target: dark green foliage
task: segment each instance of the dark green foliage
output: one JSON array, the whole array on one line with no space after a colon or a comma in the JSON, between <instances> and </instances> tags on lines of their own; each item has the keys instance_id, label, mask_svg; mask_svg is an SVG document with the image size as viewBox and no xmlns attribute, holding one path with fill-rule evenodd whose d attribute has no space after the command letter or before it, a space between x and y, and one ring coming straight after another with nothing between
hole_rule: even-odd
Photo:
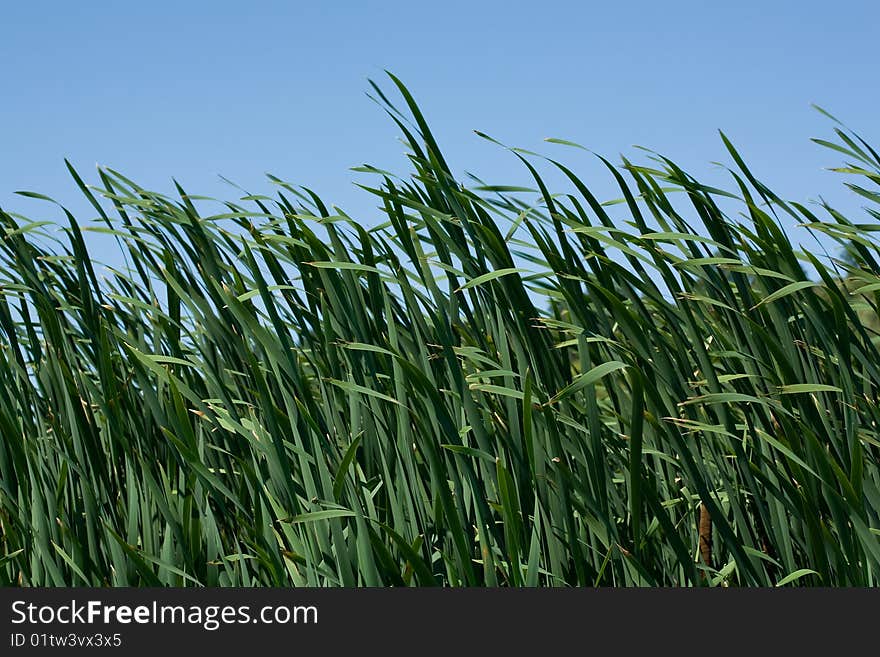
<instances>
[{"instance_id":1,"label":"dark green foliage","mask_svg":"<svg viewBox=\"0 0 880 657\"><path fill-rule=\"evenodd\" d=\"M101 170L101 189L93 190L72 173L101 219L83 228L69 213L65 239L52 244L46 226L3 212L0 223L0 585L512 585L876 585L880 561L879 308L878 225L854 223L829 206L816 211L780 199L753 177L728 141L735 194L706 187L662 157L652 167L608 165L621 190L628 221L615 221L575 174L555 162L574 192L552 195L525 156L542 199L531 206L516 189L468 189L454 179L414 102L396 78L409 112L387 108L408 139L414 173L404 181L377 172L376 195L388 222L369 230L309 193L281 182L277 198L249 197L207 217L181 188L177 200L146 191L112 170ZM841 129L832 148L842 152L874 219L879 216L880 157L856 136ZM113 234L127 265L109 271L93 263L85 230ZM794 246L779 219L801 223L846 253L838 259ZM712 550L707 564L699 553L701 507L711 520ZM721 211L734 202L741 217Z\"/></svg>"}]
</instances>

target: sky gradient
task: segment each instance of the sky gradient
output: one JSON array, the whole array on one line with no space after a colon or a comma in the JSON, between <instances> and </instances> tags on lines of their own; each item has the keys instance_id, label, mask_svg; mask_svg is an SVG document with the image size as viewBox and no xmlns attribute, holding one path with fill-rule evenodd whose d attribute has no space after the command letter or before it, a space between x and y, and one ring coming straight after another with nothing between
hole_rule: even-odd
<instances>
[{"instance_id":1,"label":"sky gradient","mask_svg":"<svg viewBox=\"0 0 880 657\"><path fill-rule=\"evenodd\" d=\"M809 106L819 103L870 140L878 138L875 41L880 11L873 2L674 2L480 2L412 3L154 2L148 3L3 3L4 38L0 41L0 207L37 219L57 217L45 203L13 195L20 189L42 192L92 217L63 166L68 157L89 182L96 182L95 163L111 166L146 187L171 194L173 175L189 192L235 199L240 193L219 180L222 174L255 193L272 193L264 171L311 188L368 224L378 220L371 198L352 184L361 177L348 169L366 162L389 170L407 171L398 129L366 95L369 77L389 89L383 70L391 70L405 82L418 100L455 172L472 171L491 183L510 184L529 182L514 157L472 133L479 129L506 143L562 158L608 199L615 194L592 155L541 141L549 136L573 140L616 161L619 153L638 158L634 143L660 151L702 178L721 175L712 161L730 162L716 131L720 128L735 142L757 174L783 196L807 202L821 194L845 208L860 205L824 167L840 165L838 157L808 141L831 134L832 123Z\"/></svg>"}]
</instances>

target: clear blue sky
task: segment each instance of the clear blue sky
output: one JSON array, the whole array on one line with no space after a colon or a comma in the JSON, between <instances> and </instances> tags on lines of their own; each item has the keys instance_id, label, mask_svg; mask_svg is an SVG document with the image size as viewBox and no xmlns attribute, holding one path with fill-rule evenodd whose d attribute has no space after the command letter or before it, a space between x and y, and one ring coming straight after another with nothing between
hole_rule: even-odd
<instances>
[{"instance_id":1,"label":"clear blue sky","mask_svg":"<svg viewBox=\"0 0 880 657\"><path fill-rule=\"evenodd\" d=\"M368 77L383 82L383 68L397 73L416 95L454 169L474 171L491 182L509 184L528 180L510 155L473 135L475 128L513 145L557 155L580 169L606 199L612 194L606 178L586 154L541 142L547 135L573 140L614 159L637 143L663 152L700 175L714 175L711 160L728 161L716 132L720 127L734 140L758 174L786 197L806 201L820 194L855 208L858 204L823 167L839 165L836 155L810 143L809 137L830 135L831 123L809 107L812 101L824 106L870 139L880 138L876 42L880 11L876 2L554 2L186 2L30 2L3 2L0 54L0 205L36 219L51 216L47 205L12 194L17 189L39 190L91 215L62 165L66 156L94 183L94 164L110 165L153 190L170 192L173 175L192 193L234 197L236 192L218 180L219 173L255 192L271 192L264 171L307 186L368 222L375 221L371 198L354 188L349 167L365 162L400 171L406 166L396 126L366 96Z\"/></svg>"}]
</instances>

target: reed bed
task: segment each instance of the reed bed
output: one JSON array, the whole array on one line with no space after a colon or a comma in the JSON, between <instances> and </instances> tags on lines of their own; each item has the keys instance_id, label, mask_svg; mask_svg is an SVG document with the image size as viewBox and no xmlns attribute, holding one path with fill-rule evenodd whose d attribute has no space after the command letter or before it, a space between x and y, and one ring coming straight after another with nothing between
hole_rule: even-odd
<instances>
[{"instance_id":1,"label":"reed bed","mask_svg":"<svg viewBox=\"0 0 880 657\"><path fill-rule=\"evenodd\" d=\"M71 166L70 173L95 211L82 222L66 210L63 226L0 213L0 584L30 586L875 586L880 568L880 357L878 353L880 156L858 136L837 123L834 141L816 140L846 160L839 170L867 206L860 223L829 206L784 201L753 176L729 140L722 138L732 162L729 190L706 186L662 156L605 165L621 199L601 202L565 164L510 149L534 181L533 189L463 184L455 178L415 101L392 75L399 108L376 86L375 96L406 139L412 171L404 178L363 166L385 223L366 225L308 191L271 176L276 196L246 196L209 215L202 200L179 188L175 198L149 191L111 169L99 169L96 185L87 185ZM89 232L108 234L120 247L117 265L100 265ZM538 171L552 167L568 183L552 193ZM798 224L812 242L796 245L785 228Z\"/></svg>"}]
</instances>

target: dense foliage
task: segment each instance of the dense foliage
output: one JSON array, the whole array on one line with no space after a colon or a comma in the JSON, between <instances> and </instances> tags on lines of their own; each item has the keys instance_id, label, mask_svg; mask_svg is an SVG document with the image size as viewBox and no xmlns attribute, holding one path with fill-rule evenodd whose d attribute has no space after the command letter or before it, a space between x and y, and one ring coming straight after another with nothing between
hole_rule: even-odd
<instances>
[{"instance_id":1,"label":"dense foliage","mask_svg":"<svg viewBox=\"0 0 880 657\"><path fill-rule=\"evenodd\" d=\"M180 189L176 199L148 191L110 169L99 169L100 187L90 187L70 168L99 221L81 225L69 212L61 241L56 226L0 212L0 585L694 585L876 585L880 565L880 361L877 326L880 279L878 224L857 224L830 207L785 202L754 178L730 143L732 192L705 186L662 157L645 166L606 163L623 196L617 203L601 203L571 170L550 161L571 188L551 194L528 154L513 150L535 182L535 194L515 187L464 186L455 179L407 89L393 79L408 108L404 114L375 90L408 142L413 173L404 180L366 166L387 223L369 228L308 192L273 178L280 192L227 203L223 214L204 216L201 201ZM842 153L873 223L879 216L880 156L842 125L831 147ZM119 241L125 266L98 267L85 231L105 232ZM795 245L783 228L798 223L818 238L808 250Z\"/></svg>"}]
</instances>

